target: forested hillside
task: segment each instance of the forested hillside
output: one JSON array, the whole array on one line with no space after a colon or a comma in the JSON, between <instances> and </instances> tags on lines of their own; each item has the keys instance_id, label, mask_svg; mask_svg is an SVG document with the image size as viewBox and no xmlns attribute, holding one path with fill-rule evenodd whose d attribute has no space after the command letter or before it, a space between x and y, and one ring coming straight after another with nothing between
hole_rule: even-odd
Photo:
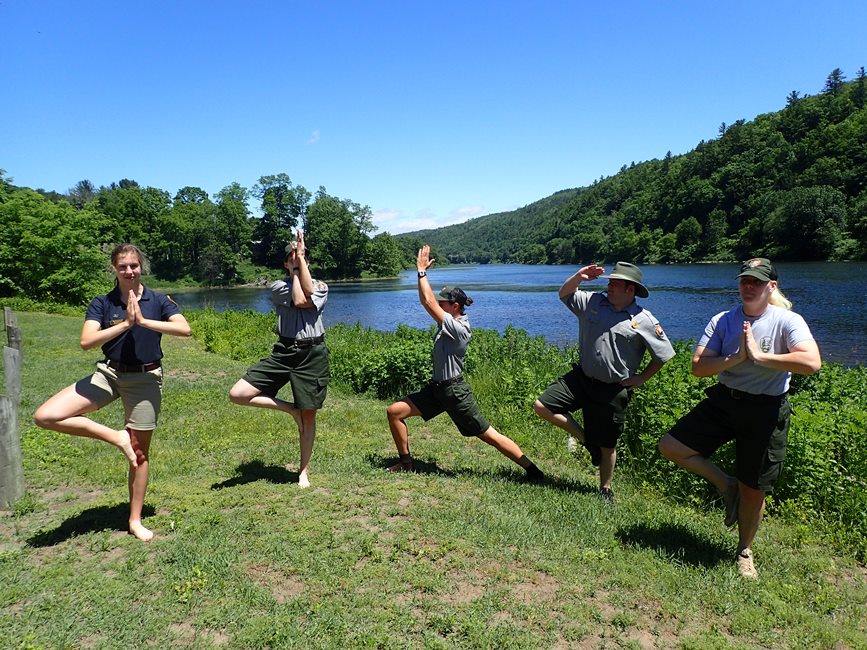
<instances>
[{"instance_id":1,"label":"forested hillside","mask_svg":"<svg viewBox=\"0 0 867 650\"><path fill-rule=\"evenodd\" d=\"M406 241L428 241L451 261L541 263L551 264L623 260L653 263L736 260L760 253L779 260L867 260L867 80L863 66L850 83L838 68L829 75L819 96L802 96L796 91L790 93L782 110L719 127L719 138L701 142L687 154L625 165L617 175L597 181L591 187L564 190L513 212L489 215L457 225L401 235Z\"/></svg>"}]
</instances>

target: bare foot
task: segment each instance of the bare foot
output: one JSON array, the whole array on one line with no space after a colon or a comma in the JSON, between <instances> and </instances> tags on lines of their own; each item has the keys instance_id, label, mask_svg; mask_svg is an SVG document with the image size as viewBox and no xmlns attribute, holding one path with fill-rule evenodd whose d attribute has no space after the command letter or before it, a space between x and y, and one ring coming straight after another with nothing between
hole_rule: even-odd
<instances>
[{"instance_id":1,"label":"bare foot","mask_svg":"<svg viewBox=\"0 0 867 650\"><path fill-rule=\"evenodd\" d=\"M141 521L131 521L129 523L129 532L142 541L147 542L152 540L154 536L153 532L142 525Z\"/></svg>"},{"instance_id":2,"label":"bare foot","mask_svg":"<svg viewBox=\"0 0 867 650\"><path fill-rule=\"evenodd\" d=\"M299 474L298 484L301 489L310 487L310 483L307 470L305 470Z\"/></svg>"},{"instance_id":3,"label":"bare foot","mask_svg":"<svg viewBox=\"0 0 867 650\"><path fill-rule=\"evenodd\" d=\"M126 456L133 467L137 467L138 465L136 452L132 445L129 431L125 429L116 432L117 434L117 440L113 442Z\"/></svg>"},{"instance_id":4,"label":"bare foot","mask_svg":"<svg viewBox=\"0 0 867 650\"><path fill-rule=\"evenodd\" d=\"M385 469L388 472L412 472L414 468L412 462L406 463L399 462Z\"/></svg>"}]
</instances>

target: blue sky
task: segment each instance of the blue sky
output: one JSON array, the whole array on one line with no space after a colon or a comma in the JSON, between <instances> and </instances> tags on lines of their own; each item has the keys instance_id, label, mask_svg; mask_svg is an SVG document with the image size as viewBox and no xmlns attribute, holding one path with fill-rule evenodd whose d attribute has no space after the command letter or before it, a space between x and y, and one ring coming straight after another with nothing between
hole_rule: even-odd
<instances>
[{"instance_id":1,"label":"blue sky","mask_svg":"<svg viewBox=\"0 0 867 650\"><path fill-rule=\"evenodd\" d=\"M627 164L691 150L700 140L715 138L719 125L781 109L790 90L817 95L830 71L839 66L850 80L867 61L867 1L676 2L622 0L618 3L345 1L298 2L148 1L135 2L0 0L0 166L17 185L65 191L84 178L98 186L127 178L174 193L183 186L198 186L212 194L234 181L251 188L260 176L283 172L311 192L323 185L330 194L371 206L378 228L394 233L461 222L469 218L520 207L565 188L585 186Z\"/></svg>"}]
</instances>

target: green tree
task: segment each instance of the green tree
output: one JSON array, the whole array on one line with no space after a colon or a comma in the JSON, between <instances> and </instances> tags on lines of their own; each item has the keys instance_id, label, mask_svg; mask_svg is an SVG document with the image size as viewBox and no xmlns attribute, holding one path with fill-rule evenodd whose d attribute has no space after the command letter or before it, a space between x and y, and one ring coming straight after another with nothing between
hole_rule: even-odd
<instances>
[{"instance_id":1,"label":"green tree","mask_svg":"<svg viewBox=\"0 0 867 650\"><path fill-rule=\"evenodd\" d=\"M840 191L828 186L794 188L789 192L781 192L776 200L777 206L769 215L764 229L768 242L769 252L782 259L815 260L828 259L838 243L844 226L846 214L846 198Z\"/></svg>"},{"instance_id":2,"label":"green tree","mask_svg":"<svg viewBox=\"0 0 867 650\"><path fill-rule=\"evenodd\" d=\"M301 185L296 186L284 172L276 175L262 176L252 190L252 195L259 199L262 213L254 230L254 237L257 241L254 251L254 262L271 267L280 267L285 257L285 247L292 240L293 232L304 220L311 198L310 193Z\"/></svg>"},{"instance_id":3,"label":"green tree","mask_svg":"<svg viewBox=\"0 0 867 650\"><path fill-rule=\"evenodd\" d=\"M307 211L305 222L305 238L311 251L311 263L324 276L330 278L356 278L361 276L368 239L366 235L374 229L369 207L328 195L324 187L320 187L313 202Z\"/></svg>"},{"instance_id":4,"label":"green tree","mask_svg":"<svg viewBox=\"0 0 867 650\"><path fill-rule=\"evenodd\" d=\"M31 189L15 189L7 192L0 203L0 223L4 224L0 232L0 295L22 294L33 299L81 304L111 286L105 254L99 234L107 230L106 217L90 209L78 210L65 201L56 205Z\"/></svg>"},{"instance_id":5,"label":"green tree","mask_svg":"<svg viewBox=\"0 0 867 650\"><path fill-rule=\"evenodd\" d=\"M364 270L376 277L390 277L398 275L404 267L403 255L400 247L394 238L389 233L383 232L370 239L366 246L364 265Z\"/></svg>"},{"instance_id":6,"label":"green tree","mask_svg":"<svg viewBox=\"0 0 867 650\"><path fill-rule=\"evenodd\" d=\"M840 68L835 68L828 76L826 79L825 85L823 89L823 93L831 95L836 95L840 93L845 81L845 76Z\"/></svg>"}]
</instances>

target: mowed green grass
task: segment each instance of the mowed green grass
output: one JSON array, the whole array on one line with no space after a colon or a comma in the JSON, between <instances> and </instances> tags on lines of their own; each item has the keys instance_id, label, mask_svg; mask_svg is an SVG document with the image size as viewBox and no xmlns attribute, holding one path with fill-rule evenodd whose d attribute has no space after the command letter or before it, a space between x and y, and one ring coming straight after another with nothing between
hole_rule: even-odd
<instances>
[{"instance_id":1,"label":"mowed green grass","mask_svg":"<svg viewBox=\"0 0 867 650\"><path fill-rule=\"evenodd\" d=\"M596 495L596 477L587 457L569 457L559 430L533 438L508 430L551 479L544 485L525 484L518 468L481 442L462 438L445 416L426 422L410 420L411 444L421 472L393 476L382 471L395 457L382 403L332 388L320 416L309 490L297 489L297 432L287 415L230 405L226 392L247 366L202 351L195 340L165 337L166 377L163 412L152 448L152 472L144 522L157 536L147 545L127 534L126 464L119 451L107 445L38 429L29 422L35 408L51 394L90 372L100 353L77 348L81 319L20 312L25 344L21 422L27 493L11 512L0 513L0 648L264 647L601 648L867 648L865 570L851 558L834 553L810 528L766 520L754 546L761 580L745 583L734 569L735 534L723 527L721 509L700 510L660 497L654 488L624 474L616 475L617 506L608 508ZM116 403L94 416L119 427L123 411Z\"/></svg>"}]
</instances>

